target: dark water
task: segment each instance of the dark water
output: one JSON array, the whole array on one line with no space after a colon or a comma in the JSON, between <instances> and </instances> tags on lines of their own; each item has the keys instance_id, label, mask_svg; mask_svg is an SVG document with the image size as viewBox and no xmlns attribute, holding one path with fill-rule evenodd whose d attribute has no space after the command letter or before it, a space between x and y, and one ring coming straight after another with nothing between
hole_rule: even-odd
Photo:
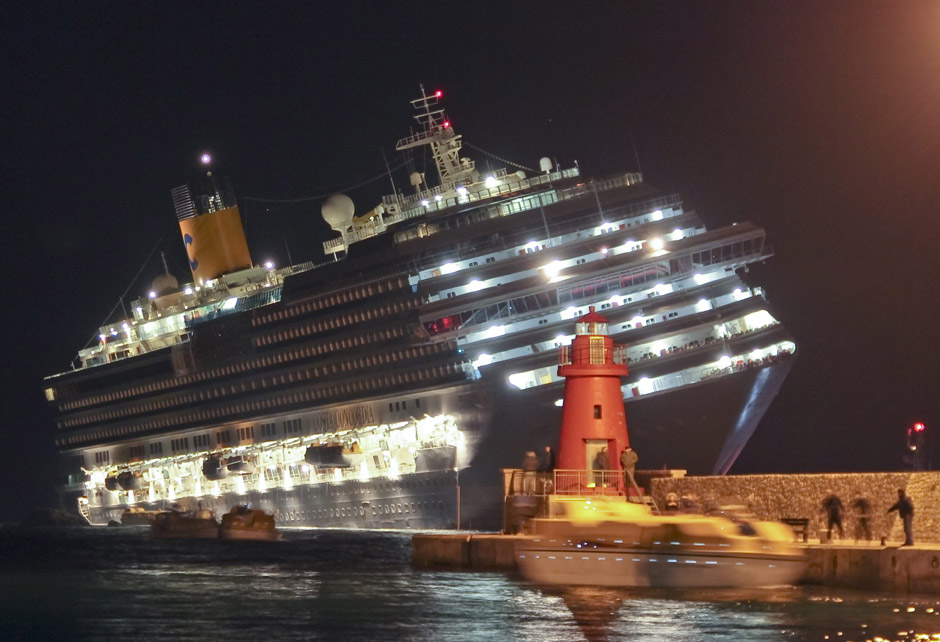
<instances>
[{"instance_id":1,"label":"dark water","mask_svg":"<svg viewBox=\"0 0 940 642\"><path fill-rule=\"evenodd\" d=\"M410 533L321 530L288 530L282 543L150 540L144 528L0 531L0 640L392 640L819 640L940 640L940 598L883 595L814 588L735 591L652 591L596 589L547 590L529 586L512 574L412 569L410 562Z\"/></svg>"}]
</instances>

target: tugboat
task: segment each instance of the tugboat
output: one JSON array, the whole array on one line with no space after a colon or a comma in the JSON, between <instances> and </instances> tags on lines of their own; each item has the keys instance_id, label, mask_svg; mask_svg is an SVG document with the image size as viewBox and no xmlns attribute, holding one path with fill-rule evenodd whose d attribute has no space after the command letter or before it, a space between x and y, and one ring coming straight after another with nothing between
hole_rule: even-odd
<instances>
[{"instance_id":1,"label":"tugboat","mask_svg":"<svg viewBox=\"0 0 940 642\"><path fill-rule=\"evenodd\" d=\"M211 511L204 509L200 509L194 512L185 512L177 510L172 510L156 515L151 525L151 536L159 538L190 538L215 539L219 537L219 525Z\"/></svg>"},{"instance_id":2,"label":"tugboat","mask_svg":"<svg viewBox=\"0 0 940 642\"><path fill-rule=\"evenodd\" d=\"M274 516L246 505L240 505L232 508L229 512L222 516L221 524L218 530L218 538L224 540L249 540L276 541L282 539L282 535L276 530Z\"/></svg>"},{"instance_id":3,"label":"tugboat","mask_svg":"<svg viewBox=\"0 0 940 642\"><path fill-rule=\"evenodd\" d=\"M620 378L628 374L623 346L615 346L608 332L608 319L591 309L576 322L576 335L571 346L563 346L559 353L558 375L566 378L558 461L559 469L554 471L553 492L544 497L542 512L525 521L528 535L515 544L515 559L524 578L539 584L635 587L763 587L790 584L798 580L805 566L805 555L792 541L792 531L782 524L743 518L672 513L658 514L648 504L631 502L632 491L639 490L631 468L618 467L619 458L607 454L625 452L631 447L620 393Z\"/></svg>"}]
</instances>

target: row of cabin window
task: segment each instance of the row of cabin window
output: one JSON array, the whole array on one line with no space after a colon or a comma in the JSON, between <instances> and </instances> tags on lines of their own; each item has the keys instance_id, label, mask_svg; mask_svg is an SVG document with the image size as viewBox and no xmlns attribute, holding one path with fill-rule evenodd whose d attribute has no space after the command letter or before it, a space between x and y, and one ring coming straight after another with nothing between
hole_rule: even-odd
<instances>
[{"instance_id":1,"label":"row of cabin window","mask_svg":"<svg viewBox=\"0 0 940 642\"><path fill-rule=\"evenodd\" d=\"M300 417L283 421L283 434L298 434L302 432L302 422ZM171 449L173 453L189 451L189 436L171 440ZM226 429L215 433L215 445L227 445L232 443L232 429ZM261 438L277 435L277 423L272 423L259 424ZM208 448L210 444L210 433L193 436L193 448ZM237 428L239 441L255 440L254 426ZM130 458L142 458L145 454L145 445L137 445L130 447ZM95 452L96 465L109 463L110 459L109 451ZM162 442L149 443L149 455L163 455L163 446ZM389 402L389 411L407 409L408 401ZM420 398L413 401L414 408L420 408Z\"/></svg>"},{"instance_id":2,"label":"row of cabin window","mask_svg":"<svg viewBox=\"0 0 940 642\"><path fill-rule=\"evenodd\" d=\"M388 407L389 411L395 411L404 410L408 408L408 400L398 402L389 402ZM420 408L420 399L413 399L413 407L416 409Z\"/></svg>"}]
</instances>

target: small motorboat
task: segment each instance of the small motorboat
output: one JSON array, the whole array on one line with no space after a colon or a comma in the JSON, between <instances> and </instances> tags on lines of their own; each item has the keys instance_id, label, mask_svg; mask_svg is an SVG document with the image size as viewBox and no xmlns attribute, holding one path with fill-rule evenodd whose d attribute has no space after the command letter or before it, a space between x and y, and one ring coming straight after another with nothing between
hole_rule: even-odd
<instances>
[{"instance_id":1,"label":"small motorboat","mask_svg":"<svg viewBox=\"0 0 940 642\"><path fill-rule=\"evenodd\" d=\"M674 513L657 515L648 506L629 502L620 497L565 497L556 495L549 498L549 517L529 519L529 534L514 545L517 564L524 579L541 584L634 587L765 587L792 584L800 579L806 564L805 552L794 543L791 529L781 523L757 520L742 516L711 516Z\"/></svg>"},{"instance_id":2,"label":"small motorboat","mask_svg":"<svg viewBox=\"0 0 940 642\"><path fill-rule=\"evenodd\" d=\"M155 516L151 524L151 536L161 538L199 538L214 539L219 537L219 525L211 511L204 509L200 509L194 512L186 512L175 510L163 512Z\"/></svg>"},{"instance_id":3,"label":"small motorboat","mask_svg":"<svg viewBox=\"0 0 940 642\"><path fill-rule=\"evenodd\" d=\"M280 540L282 536L276 529L274 516L246 505L235 506L227 513L223 515L218 532L219 539L228 540L251 540L274 541Z\"/></svg>"}]
</instances>

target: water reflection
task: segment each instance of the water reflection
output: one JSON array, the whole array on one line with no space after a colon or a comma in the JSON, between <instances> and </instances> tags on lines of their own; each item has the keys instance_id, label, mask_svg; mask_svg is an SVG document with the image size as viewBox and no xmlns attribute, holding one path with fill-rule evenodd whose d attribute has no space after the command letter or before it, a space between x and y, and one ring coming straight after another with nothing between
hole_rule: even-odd
<instances>
[{"instance_id":1,"label":"water reflection","mask_svg":"<svg viewBox=\"0 0 940 642\"><path fill-rule=\"evenodd\" d=\"M410 533L372 533L333 531L287 531L285 541L268 546L210 541L149 540L145 533L119 529L20 534L0 530L0 639L162 640L171 639L233 639L415 641L536 640L540 642L627 640L634 642L671 640L719 642L801 640L824 641L905 640L940 640L940 600L936 597L895 596L815 588L658 590L602 588L549 589L525 583L516 574L417 569L410 564Z\"/></svg>"},{"instance_id":2,"label":"water reflection","mask_svg":"<svg viewBox=\"0 0 940 642\"><path fill-rule=\"evenodd\" d=\"M542 614L562 605L569 612L564 624L575 626L564 635L552 635L542 639L563 640L577 639L570 634L575 630L588 642L615 640L737 641L742 640L804 640L940 642L940 600L934 597L891 596L841 590L837 593L818 587L785 587L773 589L716 589L676 590L575 587L568 588L524 586Z\"/></svg>"},{"instance_id":3,"label":"water reflection","mask_svg":"<svg viewBox=\"0 0 940 642\"><path fill-rule=\"evenodd\" d=\"M588 642L600 642L608 640L611 633L620 617L620 612L624 599L624 592L620 590L590 587L574 587L560 594L566 606L570 610L575 622Z\"/></svg>"}]
</instances>

